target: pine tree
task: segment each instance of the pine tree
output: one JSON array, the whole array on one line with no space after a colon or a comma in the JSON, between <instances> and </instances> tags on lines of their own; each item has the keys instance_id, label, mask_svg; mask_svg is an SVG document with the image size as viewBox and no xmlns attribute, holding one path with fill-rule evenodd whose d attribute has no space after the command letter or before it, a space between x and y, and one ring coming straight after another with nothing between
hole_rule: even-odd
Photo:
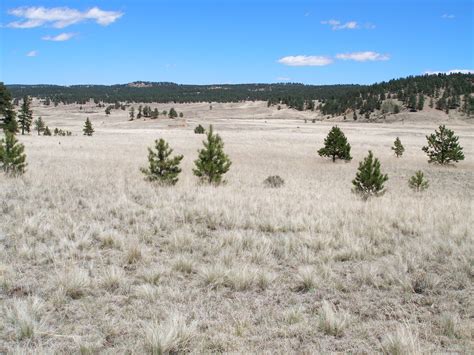
<instances>
[{"instance_id":1,"label":"pine tree","mask_svg":"<svg viewBox=\"0 0 474 355\"><path fill-rule=\"evenodd\" d=\"M128 120L133 121L135 117L135 111L133 105L130 109L129 114L130 119Z\"/></svg>"},{"instance_id":2,"label":"pine tree","mask_svg":"<svg viewBox=\"0 0 474 355\"><path fill-rule=\"evenodd\" d=\"M178 115L177 111L173 108L171 108L169 112L169 118L174 118L178 117Z\"/></svg>"},{"instance_id":3,"label":"pine tree","mask_svg":"<svg viewBox=\"0 0 474 355\"><path fill-rule=\"evenodd\" d=\"M424 179L424 175L422 171L417 171L408 181L409 187L413 189L414 191L419 192L423 191L429 187L429 183L428 181Z\"/></svg>"},{"instance_id":4,"label":"pine tree","mask_svg":"<svg viewBox=\"0 0 474 355\"><path fill-rule=\"evenodd\" d=\"M105 113L107 116L111 114L111 108L113 107L109 106L107 108L106 106Z\"/></svg>"},{"instance_id":5,"label":"pine tree","mask_svg":"<svg viewBox=\"0 0 474 355\"><path fill-rule=\"evenodd\" d=\"M400 108L398 104L397 106L395 103L393 110L393 113L396 114L398 114L400 112Z\"/></svg>"},{"instance_id":6,"label":"pine tree","mask_svg":"<svg viewBox=\"0 0 474 355\"><path fill-rule=\"evenodd\" d=\"M423 94L419 94L418 99L417 105L416 109L419 111L423 110L424 106L424 96Z\"/></svg>"},{"instance_id":7,"label":"pine tree","mask_svg":"<svg viewBox=\"0 0 474 355\"><path fill-rule=\"evenodd\" d=\"M0 140L0 169L4 171L4 173L10 176L15 176L20 175L24 173L26 168L26 156L24 153L24 145L19 143L14 134L10 132L6 131L5 134L5 138Z\"/></svg>"},{"instance_id":8,"label":"pine tree","mask_svg":"<svg viewBox=\"0 0 474 355\"><path fill-rule=\"evenodd\" d=\"M332 161L335 162L336 158L344 160L349 161L353 158L350 155L351 146L347 141L347 139L342 131L335 125L331 130L327 136L324 141L324 147L318 150L318 154L321 156L332 157Z\"/></svg>"},{"instance_id":9,"label":"pine tree","mask_svg":"<svg viewBox=\"0 0 474 355\"><path fill-rule=\"evenodd\" d=\"M353 116L353 120L356 121L358 117L357 118L357 114L355 110L354 109Z\"/></svg>"},{"instance_id":10,"label":"pine tree","mask_svg":"<svg viewBox=\"0 0 474 355\"><path fill-rule=\"evenodd\" d=\"M137 119L140 119L142 116L142 105L139 105L138 110Z\"/></svg>"},{"instance_id":11,"label":"pine tree","mask_svg":"<svg viewBox=\"0 0 474 355\"><path fill-rule=\"evenodd\" d=\"M441 125L438 132L435 129L435 133L428 136L426 136L428 145L423 147L422 150L427 154L429 158L428 162L430 163L435 162L443 165L453 162L457 162L464 159L463 148L458 144L459 137L454 135L454 132L443 125Z\"/></svg>"},{"instance_id":12,"label":"pine tree","mask_svg":"<svg viewBox=\"0 0 474 355\"><path fill-rule=\"evenodd\" d=\"M358 171L355 178L352 182L354 186L353 192L360 194L365 198L372 196L377 196L381 195L385 192L384 188L384 184L388 179L388 175L381 174L380 167L380 163L378 159L374 157L372 151L369 151L369 155L361 162L360 161Z\"/></svg>"},{"instance_id":13,"label":"pine tree","mask_svg":"<svg viewBox=\"0 0 474 355\"><path fill-rule=\"evenodd\" d=\"M19 123L21 128L21 132L23 136L24 135L26 130L29 134L32 121L32 112L30 108L31 102L29 96L24 96L23 100L19 115Z\"/></svg>"},{"instance_id":14,"label":"pine tree","mask_svg":"<svg viewBox=\"0 0 474 355\"><path fill-rule=\"evenodd\" d=\"M87 116L87 118L85 122L83 130L83 134L87 136L92 136L94 132L94 130L91 122Z\"/></svg>"},{"instance_id":15,"label":"pine tree","mask_svg":"<svg viewBox=\"0 0 474 355\"><path fill-rule=\"evenodd\" d=\"M11 102L12 98L10 93L4 85L0 81L0 128L3 128L3 130L16 134L18 130L18 125L15 117L16 115Z\"/></svg>"},{"instance_id":16,"label":"pine tree","mask_svg":"<svg viewBox=\"0 0 474 355\"><path fill-rule=\"evenodd\" d=\"M395 152L396 157L398 158L402 156L405 150L405 149L400 140L399 137L396 137L396 140L394 141L394 145L391 149Z\"/></svg>"},{"instance_id":17,"label":"pine tree","mask_svg":"<svg viewBox=\"0 0 474 355\"><path fill-rule=\"evenodd\" d=\"M48 126L46 126L43 133L44 136L50 136L52 135L50 130Z\"/></svg>"},{"instance_id":18,"label":"pine tree","mask_svg":"<svg viewBox=\"0 0 474 355\"><path fill-rule=\"evenodd\" d=\"M195 127L194 132L196 134L203 134L205 133L205 129L200 123L199 125Z\"/></svg>"},{"instance_id":19,"label":"pine tree","mask_svg":"<svg viewBox=\"0 0 474 355\"><path fill-rule=\"evenodd\" d=\"M40 133L44 131L45 127L45 124L41 117L40 117L34 121L35 126L35 130L39 133L37 134L40 135Z\"/></svg>"},{"instance_id":20,"label":"pine tree","mask_svg":"<svg viewBox=\"0 0 474 355\"><path fill-rule=\"evenodd\" d=\"M203 181L215 184L221 184L223 175L230 169L231 162L228 156L223 151L224 144L221 138L218 134L214 134L212 124L209 128L207 135L207 141L203 141L204 148L198 151L199 155L197 160L195 162L196 167L192 172Z\"/></svg>"},{"instance_id":21,"label":"pine tree","mask_svg":"<svg viewBox=\"0 0 474 355\"><path fill-rule=\"evenodd\" d=\"M181 171L179 165L184 155L180 155L169 158L173 151L165 140L161 139L155 141L155 150L148 148L149 153L148 156L149 165L148 169L144 168L140 168L141 172L145 174L148 181L158 182L167 185L175 185L178 180L178 176Z\"/></svg>"}]
</instances>

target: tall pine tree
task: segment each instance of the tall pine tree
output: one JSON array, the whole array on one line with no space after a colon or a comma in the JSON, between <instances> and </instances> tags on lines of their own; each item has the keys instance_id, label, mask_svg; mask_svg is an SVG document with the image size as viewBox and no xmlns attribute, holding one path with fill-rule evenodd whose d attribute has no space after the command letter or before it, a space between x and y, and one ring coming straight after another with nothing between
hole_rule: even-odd
<instances>
[{"instance_id":1,"label":"tall pine tree","mask_svg":"<svg viewBox=\"0 0 474 355\"><path fill-rule=\"evenodd\" d=\"M353 158L350 155L351 146L347 141L347 139L342 131L335 125L331 130L327 136L324 141L324 147L318 150L318 153L320 156L331 157L333 162L335 162L336 158L349 161Z\"/></svg>"},{"instance_id":2,"label":"tall pine tree","mask_svg":"<svg viewBox=\"0 0 474 355\"><path fill-rule=\"evenodd\" d=\"M4 85L0 81L0 128L2 128L6 131L11 132L15 134L18 130L18 125L16 119L16 114L14 110L11 102L12 98L10 93Z\"/></svg>"},{"instance_id":3,"label":"tall pine tree","mask_svg":"<svg viewBox=\"0 0 474 355\"><path fill-rule=\"evenodd\" d=\"M30 98L26 95L23 99L23 100L19 115L19 123L21 130L22 135L24 135L26 130L29 134L32 121L32 116L33 116L31 108L30 109L31 102Z\"/></svg>"},{"instance_id":4,"label":"tall pine tree","mask_svg":"<svg viewBox=\"0 0 474 355\"><path fill-rule=\"evenodd\" d=\"M196 168L192 172L202 180L200 181L216 184L221 184L223 176L230 169L231 163L230 159L223 151L224 144L221 138L218 134L214 134L212 124L207 133L207 140L203 142L204 148L198 151L199 155L195 163Z\"/></svg>"}]
</instances>

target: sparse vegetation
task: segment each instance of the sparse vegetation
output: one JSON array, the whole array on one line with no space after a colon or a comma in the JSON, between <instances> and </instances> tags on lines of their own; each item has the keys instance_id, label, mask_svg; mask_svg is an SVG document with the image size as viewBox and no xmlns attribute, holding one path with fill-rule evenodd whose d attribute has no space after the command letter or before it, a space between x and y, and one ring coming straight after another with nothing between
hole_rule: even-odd
<instances>
[{"instance_id":1,"label":"sparse vegetation","mask_svg":"<svg viewBox=\"0 0 474 355\"><path fill-rule=\"evenodd\" d=\"M264 185L268 187L274 188L278 188L283 186L284 185L284 181L280 176L276 175L272 176L270 176L265 179L264 181Z\"/></svg>"},{"instance_id":2,"label":"sparse vegetation","mask_svg":"<svg viewBox=\"0 0 474 355\"><path fill-rule=\"evenodd\" d=\"M194 133L197 134L204 134L205 132L205 128L200 124L194 129Z\"/></svg>"}]
</instances>

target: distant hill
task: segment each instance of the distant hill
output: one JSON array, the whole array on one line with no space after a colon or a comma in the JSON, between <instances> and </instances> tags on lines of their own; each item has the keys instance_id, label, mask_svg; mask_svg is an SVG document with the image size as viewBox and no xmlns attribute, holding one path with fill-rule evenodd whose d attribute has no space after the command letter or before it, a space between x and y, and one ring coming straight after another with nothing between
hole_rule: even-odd
<instances>
[{"instance_id":1,"label":"distant hill","mask_svg":"<svg viewBox=\"0 0 474 355\"><path fill-rule=\"evenodd\" d=\"M184 85L168 82L153 82L141 81L116 85L74 85L70 86L48 85L6 85L16 102L26 95L40 98L47 104L61 102L65 104L77 103L83 104L91 99L97 104L110 104L140 102L146 103L157 102L173 102L177 103L200 102L216 102L267 101L269 106L276 105L284 105L297 110L313 110L329 116L351 115L353 119L371 119L404 111L418 111L429 107L445 111L456 110L468 116L474 114L474 74L438 74L434 75L411 76L370 85L307 85L296 83L256 84Z\"/></svg>"}]
</instances>

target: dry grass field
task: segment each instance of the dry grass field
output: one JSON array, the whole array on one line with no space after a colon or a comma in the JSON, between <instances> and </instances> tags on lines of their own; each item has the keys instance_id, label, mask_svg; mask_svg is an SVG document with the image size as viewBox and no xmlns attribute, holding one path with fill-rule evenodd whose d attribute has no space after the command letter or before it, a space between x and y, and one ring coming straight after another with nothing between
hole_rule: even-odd
<instances>
[{"instance_id":1,"label":"dry grass field","mask_svg":"<svg viewBox=\"0 0 474 355\"><path fill-rule=\"evenodd\" d=\"M35 117L41 115L51 129L55 127L72 130L72 137L18 136L26 148L28 169L24 177L13 179L0 175L0 353L103 353L234 352L247 353L384 352L392 354L431 352L471 353L474 347L473 258L474 124L446 117L440 113L401 115L387 123L338 122L352 146L353 161L333 163L316 155L334 121L310 121L314 114L268 108L264 102L214 105L211 112L207 104L174 105L185 117L175 121L164 119L128 122L128 111L113 110L110 117L92 106L33 107ZM225 185L217 187L200 185L191 170L204 136L192 133L195 125L212 123L225 142L225 149L233 163ZM175 187L161 187L145 182L139 168L147 164L147 147L162 136L183 156L181 179ZM429 165L421 147L441 121L458 134L467 159L453 167ZM364 201L350 191L358 164L370 148L381 161L383 171L389 174L386 195ZM412 193L406 181L419 168L426 174L431 186L423 193ZM263 181L268 175L281 175L286 184L280 189L264 188ZM394 158L390 148L398 135L407 149L401 159ZM84 118L90 117L96 131L93 137L81 136ZM173 105L159 105L160 111Z\"/></svg>"}]
</instances>

